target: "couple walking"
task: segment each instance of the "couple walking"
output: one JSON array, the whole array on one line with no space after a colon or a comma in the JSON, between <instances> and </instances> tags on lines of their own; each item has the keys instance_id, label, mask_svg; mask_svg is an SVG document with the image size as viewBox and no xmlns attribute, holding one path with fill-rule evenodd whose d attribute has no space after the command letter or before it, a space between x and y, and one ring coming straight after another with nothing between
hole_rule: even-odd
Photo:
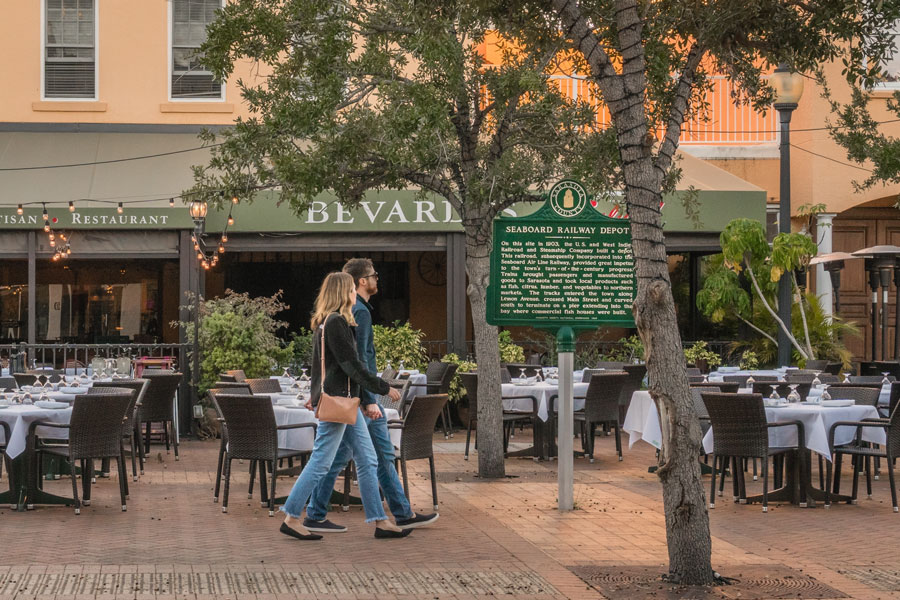
<instances>
[{"instance_id":1,"label":"couple walking","mask_svg":"<svg viewBox=\"0 0 900 600\"><path fill-rule=\"evenodd\" d=\"M328 395L361 397L355 425L321 421L318 426L312 454L281 510L286 514L280 532L302 540L322 539L318 533L345 532L346 527L333 523L326 518L335 481L350 459L354 460L367 523L375 522L375 538L404 538L414 528L433 523L439 514L417 514L412 511L394 467L394 451L383 410L375 394L388 395L395 401L400 399L399 392L376 374L370 297L377 293L378 275L370 259L354 258L347 262L342 271L328 274L319 291L311 323L315 341L311 369L311 406L317 405L321 389ZM379 492L380 485L397 524L387 520ZM305 505L307 518L300 519ZM324 374L321 366L324 351Z\"/></svg>"}]
</instances>

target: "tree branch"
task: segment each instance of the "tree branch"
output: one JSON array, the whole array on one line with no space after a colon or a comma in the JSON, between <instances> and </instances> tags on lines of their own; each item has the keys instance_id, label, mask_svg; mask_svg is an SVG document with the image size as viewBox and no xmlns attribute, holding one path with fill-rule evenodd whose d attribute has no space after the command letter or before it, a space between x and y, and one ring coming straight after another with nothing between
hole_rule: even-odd
<instances>
[{"instance_id":1,"label":"tree branch","mask_svg":"<svg viewBox=\"0 0 900 600\"><path fill-rule=\"evenodd\" d=\"M400 174L406 180L443 197L459 212L461 207L459 198L454 192L449 184L437 175L411 170L402 170Z\"/></svg>"},{"instance_id":2,"label":"tree branch","mask_svg":"<svg viewBox=\"0 0 900 600\"><path fill-rule=\"evenodd\" d=\"M805 360L810 358L809 357L794 337L791 332L773 309L765 298L759 285L752 267L747 264L746 269L749 275L759 298L763 305L777 323L785 333L791 342Z\"/></svg>"},{"instance_id":3,"label":"tree branch","mask_svg":"<svg viewBox=\"0 0 900 600\"><path fill-rule=\"evenodd\" d=\"M600 39L593 31L584 15L574 0L550 0L550 4L560 19L562 28L566 37L572 41L585 58L591 70L592 76L600 87L607 104L612 104L621 100L624 95L624 90L609 56L604 50Z\"/></svg>"},{"instance_id":4,"label":"tree branch","mask_svg":"<svg viewBox=\"0 0 900 600\"><path fill-rule=\"evenodd\" d=\"M655 168L659 171L660 176L664 176L672 164L673 156L677 148L685 116L693 89L695 75L705 51L698 42L693 42L676 86L675 97L669 112L668 123L665 136L658 152L657 159L654 163Z\"/></svg>"},{"instance_id":5,"label":"tree branch","mask_svg":"<svg viewBox=\"0 0 900 600\"><path fill-rule=\"evenodd\" d=\"M807 349L810 357L814 359L815 355L810 342L809 329L807 321L805 308L803 304L804 299L795 275L794 271L791 271L791 275L793 286L797 293L798 297L798 301L804 332Z\"/></svg>"},{"instance_id":6,"label":"tree branch","mask_svg":"<svg viewBox=\"0 0 900 600\"><path fill-rule=\"evenodd\" d=\"M777 346L777 340L769 334L757 326L747 319L739 315L737 315L739 319L751 328L768 339Z\"/></svg>"}]
</instances>

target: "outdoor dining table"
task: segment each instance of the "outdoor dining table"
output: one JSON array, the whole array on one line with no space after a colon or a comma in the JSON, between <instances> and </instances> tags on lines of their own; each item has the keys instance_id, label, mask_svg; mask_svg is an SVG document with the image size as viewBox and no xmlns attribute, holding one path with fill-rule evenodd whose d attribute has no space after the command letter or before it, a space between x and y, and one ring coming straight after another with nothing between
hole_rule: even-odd
<instances>
[{"instance_id":1,"label":"outdoor dining table","mask_svg":"<svg viewBox=\"0 0 900 600\"><path fill-rule=\"evenodd\" d=\"M501 385L501 396L504 412L520 412L524 415L536 416L533 431L533 447L507 454L509 456L532 456L536 459L548 459L556 454L554 441L553 420L549 418L551 407L554 413L559 405L553 400L558 396L559 384L556 380L532 382L505 383ZM584 398L589 384L580 382L573 384L574 410L584 409Z\"/></svg>"},{"instance_id":2,"label":"outdoor dining table","mask_svg":"<svg viewBox=\"0 0 900 600\"><path fill-rule=\"evenodd\" d=\"M43 504L73 504L75 500L50 494L38 488L26 496L27 486L26 468L28 431L32 423L39 421L68 424L72 414L72 406L52 409L23 404L13 404L5 407L0 407L0 420L9 425L11 431L5 454L11 459L12 478L8 478L10 485L8 491L0 493L0 504L8 504L12 508L22 510L26 505ZM36 434L59 439L67 439L68 430L62 429L37 427ZM3 434L0 429L0 438Z\"/></svg>"},{"instance_id":3,"label":"outdoor dining table","mask_svg":"<svg viewBox=\"0 0 900 600\"><path fill-rule=\"evenodd\" d=\"M839 421L857 421L879 417L876 407L864 405L837 407L798 403L777 407L765 407L767 421L771 423L800 420L804 428L804 445L800 453L804 464L800 481L793 477L793 469L785 469L786 479L784 487L769 493L769 501L787 501L802 505L814 505L816 500L824 500L824 490L813 487L809 466L809 452L814 451L830 462L831 454L828 442L828 434L832 425ZM643 440L656 448L661 448L662 440L658 411L655 402L647 391L639 391L634 393L622 428L629 434L629 448L638 440ZM773 447L794 447L798 446L797 431L796 427L780 427L769 430L769 444ZM877 444L884 444L886 440L884 430L876 428L863 428L862 440ZM850 443L855 438L856 427L837 427L835 434L835 445ZM704 452L711 453L713 449L714 431L710 427L702 441ZM748 498L749 502L758 498Z\"/></svg>"}]
</instances>

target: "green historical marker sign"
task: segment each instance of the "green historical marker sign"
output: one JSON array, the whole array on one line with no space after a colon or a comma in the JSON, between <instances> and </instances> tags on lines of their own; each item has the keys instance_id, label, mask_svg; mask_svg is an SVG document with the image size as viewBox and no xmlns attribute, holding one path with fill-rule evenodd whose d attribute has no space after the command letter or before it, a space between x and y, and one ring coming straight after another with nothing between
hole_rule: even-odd
<instances>
[{"instance_id":1,"label":"green historical marker sign","mask_svg":"<svg viewBox=\"0 0 900 600\"><path fill-rule=\"evenodd\" d=\"M517 325L553 328L568 326L574 330L595 328L601 325L634 327L632 308L635 286L630 223L626 220L607 217L595 209L584 187L576 181L562 180L553 186L545 203L537 212L524 217L498 217L494 223L488 302L488 321L495 325Z\"/></svg>"}]
</instances>

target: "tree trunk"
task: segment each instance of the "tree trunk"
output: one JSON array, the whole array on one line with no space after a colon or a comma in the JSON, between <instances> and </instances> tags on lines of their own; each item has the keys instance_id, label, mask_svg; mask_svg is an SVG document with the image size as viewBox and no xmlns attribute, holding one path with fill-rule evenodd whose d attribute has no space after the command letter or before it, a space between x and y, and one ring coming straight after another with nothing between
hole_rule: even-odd
<instances>
[{"instance_id":1,"label":"tree trunk","mask_svg":"<svg viewBox=\"0 0 900 600\"><path fill-rule=\"evenodd\" d=\"M649 156L625 164L626 198L631 219L637 288L634 306L635 321L645 348L651 395L659 408L662 439L658 475L662 484L668 548L670 576L675 580L687 584L710 584L715 576L711 566L711 542L707 507L698 460L700 447L701 431L691 398L669 276L659 205L661 197L658 177Z\"/></svg>"},{"instance_id":2,"label":"tree trunk","mask_svg":"<svg viewBox=\"0 0 900 600\"><path fill-rule=\"evenodd\" d=\"M502 426L502 410L498 332L495 326L488 325L486 318L487 285L489 281L491 241L483 236L472 235L467 231L466 268L469 282L467 290L472 312L478 373L478 397L477 432L479 476L486 478L499 478L505 475Z\"/></svg>"}]
</instances>

